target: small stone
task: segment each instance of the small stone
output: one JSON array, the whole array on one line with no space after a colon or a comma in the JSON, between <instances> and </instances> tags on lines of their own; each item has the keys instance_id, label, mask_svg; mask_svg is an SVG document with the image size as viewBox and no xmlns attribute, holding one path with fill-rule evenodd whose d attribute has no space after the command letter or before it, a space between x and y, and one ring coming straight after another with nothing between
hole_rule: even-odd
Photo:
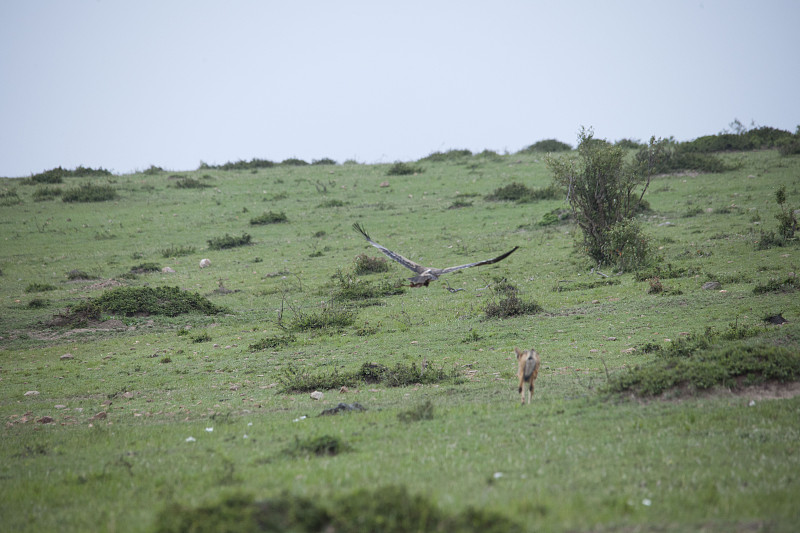
<instances>
[{"instance_id":1,"label":"small stone","mask_svg":"<svg viewBox=\"0 0 800 533\"><path fill-rule=\"evenodd\" d=\"M716 281L710 281L703 284L702 287L703 290L717 290L721 288L721 283L720 283Z\"/></svg>"},{"instance_id":2,"label":"small stone","mask_svg":"<svg viewBox=\"0 0 800 533\"><path fill-rule=\"evenodd\" d=\"M166 267L162 268L162 273L175 273L176 271L170 267Z\"/></svg>"},{"instance_id":3,"label":"small stone","mask_svg":"<svg viewBox=\"0 0 800 533\"><path fill-rule=\"evenodd\" d=\"M315 391L310 394L310 397L315 400L320 400L322 399L324 395L322 392L318 391Z\"/></svg>"},{"instance_id":4,"label":"small stone","mask_svg":"<svg viewBox=\"0 0 800 533\"><path fill-rule=\"evenodd\" d=\"M36 396L40 394L38 391L35 391L31 390L33 391L28 391L24 393L24 396Z\"/></svg>"},{"instance_id":5,"label":"small stone","mask_svg":"<svg viewBox=\"0 0 800 533\"><path fill-rule=\"evenodd\" d=\"M205 258L201 260L199 264L200 266L200 268L205 268L211 265L211 263L209 259Z\"/></svg>"},{"instance_id":6,"label":"small stone","mask_svg":"<svg viewBox=\"0 0 800 533\"><path fill-rule=\"evenodd\" d=\"M53 417L48 416L44 416L37 420L38 423L45 424L53 423L55 421Z\"/></svg>"},{"instance_id":7,"label":"small stone","mask_svg":"<svg viewBox=\"0 0 800 533\"><path fill-rule=\"evenodd\" d=\"M91 421L99 420L103 420L107 418L107 414L105 411L101 411L89 419Z\"/></svg>"},{"instance_id":8,"label":"small stone","mask_svg":"<svg viewBox=\"0 0 800 533\"><path fill-rule=\"evenodd\" d=\"M73 354L69 353L66 353L61 356L60 355L60 360L70 360L74 359L74 358Z\"/></svg>"},{"instance_id":9,"label":"small stone","mask_svg":"<svg viewBox=\"0 0 800 533\"><path fill-rule=\"evenodd\" d=\"M384 181L380 183L380 187L389 187L390 185L388 181Z\"/></svg>"}]
</instances>

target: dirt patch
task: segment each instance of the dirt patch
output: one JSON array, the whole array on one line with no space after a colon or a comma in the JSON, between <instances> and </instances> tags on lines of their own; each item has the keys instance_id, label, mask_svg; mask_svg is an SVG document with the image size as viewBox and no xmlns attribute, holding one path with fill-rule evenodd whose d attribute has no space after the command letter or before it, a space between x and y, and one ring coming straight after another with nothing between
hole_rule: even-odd
<instances>
[{"instance_id":1,"label":"dirt patch","mask_svg":"<svg viewBox=\"0 0 800 533\"><path fill-rule=\"evenodd\" d=\"M686 387L681 387L668 391L653 399L670 402L679 402L692 399L716 397L743 398L757 401L777 399L789 399L800 396L800 382L785 382L771 381L766 383L755 385L739 386L735 388L724 388L718 387L713 389L700 391ZM648 401L640 397L640 400Z\"/></svg>"},{"instance_id":2,"label":"dirt patch","mask_svg":"<svg viewBox=\"0 0 800 533\"><path fill-rule=\"evenodd\" d=\"M105 280L102 280L92 284L86 286L81 290L87 291L91 291L105 289L122 286L124 285L123 283L113 279L109 279Z\"/></svg>"}]
</instances>

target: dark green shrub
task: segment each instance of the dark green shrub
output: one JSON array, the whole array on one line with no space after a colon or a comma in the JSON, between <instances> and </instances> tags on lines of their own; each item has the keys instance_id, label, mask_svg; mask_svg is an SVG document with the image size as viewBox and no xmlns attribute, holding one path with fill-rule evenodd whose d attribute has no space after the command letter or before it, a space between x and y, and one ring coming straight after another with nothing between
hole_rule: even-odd
<instances>
[{"instance_id":1,"label":"dark green shrub","mask_svg":"<svg viewBox=\"0 0 800 533\"><path fill-rule=\"evenodd\" d=\"M63 178L76 177L105 177L113 175L110 171L101 168L95 169L84 167L82 165L73 170L64 169L60 166L50 170L37 174L31 175L30 181L34 183L45 183L49 184L62 183Z\"/></svg>"},{"instance_id":2,"label":"dark green shrub","mask_svg":"<svg viewBox=\"0 0 800 533\"><path fill-rule=\"evenodd\" d=\"M348 451L352 448L337 437L325 435L302 440L296 438L294 444L288 448L284 450L284 453L293 457L304 455L329 456L335 456L342 452Z\"/></svg>"},{"instance_id":3,"label":"dark green shrub","mask_svg":"<svg viewBox=\"0 0 800 533\"><path fill-rule=\"evenodd\" d=\"M295 158L289 158L282 161L280 165L289 166L305 166L309 164L305 161L301 159Z\"/></svg>"},{"instance_id":4,"label":"dark green shrub","mask_svg":"<svg viewBox=\"0 0 800 533\"><path fill-rule=\"evenodd\" d=\"M377 363L364 363L358 370L347 372L342 372L335 368L331 371L312 374L292 366L285 368L283 375L279 378L285 392L310 392L316 390L326 390L339 389L343 386L352 387L381 384L390 387L399 387L420 384L431 384L442 383L461 384L464 380L455 366L450 370L446 370L442 367L437 368L432 364L428 364L423 368L413 363L410 365L398 363L392 368Z\"/></svg>"},{"instance_id":5,"label":"dark green shrub","mask_svg":"<svg viewBox=\"0 0 800 533\"><path fill-rule=\"evenodd\" d=\"M90 310L103 311L113 314L129 316L142 315L156 315L175 316L188 313L216 314L226 311L221 307L217 306L197 293L184 291L177 287L119 287L105 292L100 296L72 308L72 313L80 313Z\"/></svg>"},{"instance_id":6,"label":"dark green shrub","mask_svg":"<svg viewBox=\"0 0 800 533\"><path fill-rule=\"evenodd\" d=\"M546 140L541 140L519 151L519 153L545 153L571 151L572 150L572 146L566 143L553 139L544 139Z\"/></svg>"},{"instance_id":7,"label":"dark green shrub","mask_svg":"<svg viewBox=\"0 0 800 533\"><path fill-rule=\"evenodd\" d=\"M496 302L492 301L486 304L484 311L486 319L495 318L506 318L518 316L537 314L543 310L537 303L530 301L524 301L514 292L507 293L505 297Z\"/></svg>"},{"instance_id":8,"label":"dark green shrub","mask_svg":"<svg viewBox=\"0 0 800 533\"><path fill-rule=\"evenodd\" d=\"M275 336L266 337L248 346L248 349L252 352L262 351L270 349L274 349L284 347L294 342L295 338L292 334L287 335Z\"/></svg>"},{"instance_id":9,"label":"dark green shrub","mask_svg":"<svg viewBox=\"0 0 800 533\"><path fill-rule=\"evenodd\" d=\"M30 283L25 290L26 293L33 293L44 292L48 291L57 290L57 287L51 284L41 283Z\"/></svg>"},{"instance_id":10,"label":"dark green shrub","mask_svg":"<svg viewBox=\"0 0 800 533\"><path fill-rule=\"evenodd\" d=\"M189 255L195 253L195 247L191 246L171 246L160 251L163 258L172 258L184 256Z\"/></svg>"},{"instance_id":11,"label":"dark green shrub","mask_svg":"<svg viewBox=\"0 0 800 533\"><path fill-rule=\"evenodd\" d=\"M227 162L221 165L210 165L201 161L198 170L214 169L227 171L236 170L251 170L274 167L275 163L268 160L254 158L249 161L240 160L236 162Z\"/></svg>"},{"instance_id":12,"label":"dark green shrub","mask_svg":"<svg viewBox=\"0 0 800 533\"><path fill-rule=\"evenodd\" d=\"M389 176L397 176L419 174L425 171L421 166L416 166L406 163L400 162L396 162L388 169L387 174Z\"/></svg>"},{"instance_id":13,"label":"dark green shrub","mask_svg":"<svg viewBox=\"0 0 800 533\"><path fill-rule=\"evenodd\" d=\"M161 268L158 264L150 262L142 263L131 268L129 272L132 274L144 274L156 272L160 272Z\"/></svg>"},{"instance_id":14,"label":"dark green shrub","mask_svg":"<svg viewBox=\"0 0 800 533\"><path fill-rule=\"evenodd\" d=\"M418 162L442 162L460 160L472 156L472 151L465 149L452 149L445 152L434 152L418 160Z\"/></svg>"},{"instance_id":15,"label":"dark green shrub","mask_svg":"<svg viewBox=\"0 0 800 533\"><path fill-rule=\"evenodd\" d=\"M312 160L312 165L337 165L336 161L330 158L321 158L323 159L316 160Z\"/></svg>"},{"instance_id":16,"label":"dark green shrub","mask_svg":"<svg viewBox=\"0 0 800 533\"><path fill-rule=\"evenodd\" d=\"M27 307L29 309L39 309L47 307L49 303L46 299L34 298L28 302Z\"/></svg>"},{"instance_id":17,"label":"dark green shrub","mask_svg":"<svg viewBox=\"0 0 800 533\"><path fill-rule=\"evenodd\" d=\"M21 199L18 195L16 189L0 189L0 205L7 206L16 205L21 203Z\"/></svg>"},{"instance_id":18,"label":"dark green shrub","mask_svg":"<svg viewBox=\"0 0 800 533\"><path fill-rule=\"evenodd\" d=\"M730 151L745 151L775 148L792 139L792 134L787 131L769 127L760 127L749 130L736 119L731 125L735 132L724 132L714 135L703 136L689 142L681 143L681 150L685 152L700 152L704 153Z\"/></svg>"},{"instance_id":19,"label":"dark green shrub","mask_svg":"<svg viewBox=\"0 0 800 533\"><path fill-rule=\"evenodd\" d=\"M557 199L560 195L560 191L552 185L544 188L539 189L531 188L516 182L496 189L484 198L488 201L514 201L520 203L526 203L541 200Z\"/></svg>"},{"instance_id":20,"label":"dark green shrub","mask_svg":"<svg viewBox=\"0 0 800 533\"><path fill-rule=\"evenodd\" d=\"M774 216L779 222L779 226L778 230L781 236L786 240L792 239L793 238L798 226L798 222L793 209L786 206L786 187L783 183L778 189L775 194L776 202L779 206L780 212Z\"/></svg>"},{"instance_id":21,"label":"dark green shrub","mask_svg":"<svg viewBox=\"0 0 800 533\"><path fill-rule=\"evenodd\" d=\"M97 202L115 200L118 198L117 192L109 185L95 185L90 183L82 185L76 189L67 190L62 193L62 202Z\"/></svg>"},{"instance_id":22,"label":"dark green shrub","mask_svg":"<svg viewBox=\"0 0 800 533\"><path fill-rule=\"evenodd\" d=\"M150 176L159 174L164 171L164 169L160 167L154 165L150 165L150 167L143 171L142 170L142 174L148 175Z\"/></svg>"},{"instance_id":23,"label":"dark green shrub","mask_svg":"<svg viewBox=\"0 0 800 533\"><path fill-rule=\"evenodd\" d=\"M325 306L316 311L297 311L290 324L290 328L296 331L302 331L320 329L334 329L338 330L352 325L355 321L357 314L355 311L337 305L335 306Z\"/></svg>"},{"instance_id":24,"label":"dark green shrub","mask_svg":"<svg viewBox=\"0 0 800 533\"><path fill-rule=\"evenodd\" d=\"M46 187L40 187L35 190L32 195L34 201L43 201L52 200L62 195L63 191L57 187Z\"/></svg>"},{"instance_id":25,"label":"dark green shrub","mask_svg":"<svg viewBox=\"0 0 800 533\"><path fill-rule=\"evenodd\" d=\"M285 212L277 213L270 211L251 219L250 222L251 225L264 225L278 223L283 223L288 222L288 218Z\"/></svg>"},{"instance_id":26,"label":"dark green shrub","mask_svg":"<svg viewBox=\"0 0 800 533\"><path fill-rule=\"evenodd\" d=\"M543 215L539 222L537 222L537 225L542 226L548 226L557 224L571 220L571 214L569 210L561 208L557 208Z\"/></svg>"},{"instance_id":27,"label":"dark green shrub","mask_svg":"<svg viewBox=\"0 0 800 533\"><path fill-rule=\"evenodd\" d=\"M640 141L624 138L619 140L614 143L615 145L627 150L634 149L638 149L644 146Z\"/></svg>"},{"instance_id":28,"label":"dark green shrub","mask_svg":"<svg viewBox=\"0 0 800 533\"><path fill-rule=\"evenodd\" d=\"M83 271L77 269L73 269L66 274L68 280L73 281L87 280L96 279L96 276L93 276Z\"/></svg>"},{"instance_id":29,"label":"dark green shrub","mask_svg":"<svg viewBox=\"0 0 800 533\"><path fill-rule=\"evenodd\" d=\"M319 208L328 208L343 207L347 205L344 201L337 199L330 199L323 202L318 205Z\"/></svg>"},{"instance_id":30,"label":"dark green shrub","mask_svg":"<svg viewBox=\"0 0 800 533\"><path fill-rule=\"evenodd\" d=\"M240 237L231 236L227 234L223 237L213 238L208 240L209 250L219 250L248 245L251 243L251 235L245 233Z\"/></svg>"},{"instance_id":31,"label":"dark green shrub","mask_svg":"<svg viewBox=\"0 0 800 533\"><path fill-rule=\"evenodd\" d=\"M753 289L753 294L762 294L767 293L782 292L786 293L794 291L800 283L798 283L796 276L790 276L783 280L771 279L766 284L757 284Z\"/></svg>"},{"instance_id":32,"label":"dark green shrub","mask_svg":"<svg viewBox=\"0 0 800 533\"><path fill-rule=\"evenodd\" d=\"M212 186L208 183L204 183L199 180L192 177L185 177L175 176L179 178L175 183L175 188L186 189L197 189L208 188Z\"/></svg>"},{"instance_id":33,"label":"dark green shrub","mask_svg":"<svg viewBox=\"0 0 800 533\"><path fill-rule=\"evenodd\" d=\"M382 257L371 257L362 253L355 257L354 262L354 271L356 275L362 275L376 273L388 272L390 269L389 264L387 259Z\"/></svg>"},{"instance_id":34,"label":"dark green shrub","mask_svg":"<svg viewBox=\"0 0 800 533\"><path fill-rule=\"evenodd\" d=\"M795 155L800 154L800 134L796 134L790 138L784 139L779 143L778 148L779 153L783 156Z\"/></svg>"},{"instance_id":35,"label":"dark green shrub","mask_svg":"<svg viewBox=\"0 0 800 533\"><path fill-rule=\"evenodd\" d=\"M422 420L430 420L434 418L434 408L433 404L430 400L426 400L404 411L402 411L397 415L399 420L403 422L414 422Z\"/></svg>"}]
</instances>

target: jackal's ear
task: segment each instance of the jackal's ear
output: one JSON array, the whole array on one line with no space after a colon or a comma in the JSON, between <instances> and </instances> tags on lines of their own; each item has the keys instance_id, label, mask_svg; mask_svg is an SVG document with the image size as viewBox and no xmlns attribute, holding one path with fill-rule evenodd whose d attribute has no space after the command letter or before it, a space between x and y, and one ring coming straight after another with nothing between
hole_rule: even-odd
<instances>
[{"instance_id":1,"label":"jackal's ear","mask_svg":"<svg viewBox=\"0 0 800 533\"><path fill-rule=\"evenodd\" d=\"M514 347L515 352L517 356L518 359L523 353L518 347Z\"/></svg>"},{"instance_id":2,"label":"jackal's ear","mask_svg":"<svg viewBox=\"0 0 800 533\"><path fill-rule=\"evenodd\" d=\"M531 348L530 351L533 354L537 354L538 356L538 352L536 352L535 348Z\"/></svg>"}]
</instances>

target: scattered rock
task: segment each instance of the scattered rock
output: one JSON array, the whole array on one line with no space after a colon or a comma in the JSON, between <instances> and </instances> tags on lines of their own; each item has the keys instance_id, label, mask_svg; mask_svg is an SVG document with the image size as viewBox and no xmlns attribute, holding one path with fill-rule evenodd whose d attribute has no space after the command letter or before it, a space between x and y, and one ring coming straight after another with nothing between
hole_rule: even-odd
<instances>
[{"instance_id":1,"label":"scattered rock","mask_svg":"<svg viewBox=\"0 0 800 533\"><path fill-rule=\"evenodd\" d=\"M54 418L49 416L44 416L37 420L37 422L43 424L47 424L55 422Z\"/></svg>"},{"instance_id":2,"label":"scattered rock","mask_svg":"<svg viewBox=\"0 0 800 533\"><path fill-rule=\"evenodd\" d=\"M68 406L61 404L59 404L54 406L55 409L64 409Z\"/></svg>"},{"instance_id":3,"label":"scattered rock","mask_svg":"<svg viewBox=\"0 0 800 533\"><path fill-rule=\"evenodd\" d=\"M716 281L710 281L703 284L702 287L703 290L716 290L721 288L721 283L720 283Z\"/></svg>"},{"instance_id":4,"label":"scattered rock","mask_svg":"<svg viewBox=\"0 0 800 533\"><path fill-rule=\"evenodd\" d=\"M345 393L349 392L349 390L347 386L342 386L339 391L341 394L345 394Z\"/></svg>"},{"instance_id":5,"label":"scattered rock","mask_svg":"<svg viewBox=\"0 0 800 533\"><path fill-rule=\"evenodd\" d=\"M33 391L28 391L24 393L24 396L36 396L40 394L38 391L35 391L31 390Z\"/></svg>"},{"instance_id":6,"label":"scattered rock","mask_svg":"<svg viewBox=\"0 0 800 533\"><path fill-rule=\"evenodd\" d=\"M205 258L201 260L199 264L200 268L205 268L211 265L211 263L209 259Z\"/></svg>"},{"instance_id":7,"label":"scattered rock","mask_svg":"<svg viewBox=\"0 0 800 533\"><path fill-rule=\"evenodd\" d=\"M89 419L90 421L103 420L107 418L107 413L104 411L100 411L102 412L99 412Z\"/></svg>"},{"instance_id":8,"label":"scattered rock","mask_svg":"<svg viewBox=\"0 0 800 533\"><path fill-rule=\"evenodd\" d=\"M74 359L74 356L70 353L66 353L61 356L60 355L60 360L70 360Z\"/></svg>"},{"instance_id":9,"label":"scattered rock","mask_svg":"<svg viewBox=\"0 0 800 533\"><path fill-rule=\"evenodd\" d=\"M315 391L310 394L310 397L315 400L320 400L322 399L324 395L322 392L318 391Z\"/></svg>"},{"instance_id":10,"label":"scattered rock","mask_svg":"<svg viewBox=\"0 0 800 533\"><path fill-rule=\"evenodd\" d=\"M357 402L351 404L339 403L335 408L326 409L321 412L320 416L329 415L333 415L337 414L341 412L352 411L366 411L366 408Z\"/></svg>"},{"instance_id":11,"label":"scattered rock","mask_svg":"<svg viewBox=\"0 0 800 533\"><path fill-rule=\"evenodd\" d=\"M176 271L170 267L166 267L162 268L162 273L175 273Z\"/></svg>"},{"instance_id":12,"label":"scattered rock","mask_svg":"<svg viewBox=\"0 0 800 533\"><path fill-rule=\"evenodd\" d=\"M384 181L380 183L380 187L389 187L390 185L388 181Z\"/></svg>"}]
</instances>

